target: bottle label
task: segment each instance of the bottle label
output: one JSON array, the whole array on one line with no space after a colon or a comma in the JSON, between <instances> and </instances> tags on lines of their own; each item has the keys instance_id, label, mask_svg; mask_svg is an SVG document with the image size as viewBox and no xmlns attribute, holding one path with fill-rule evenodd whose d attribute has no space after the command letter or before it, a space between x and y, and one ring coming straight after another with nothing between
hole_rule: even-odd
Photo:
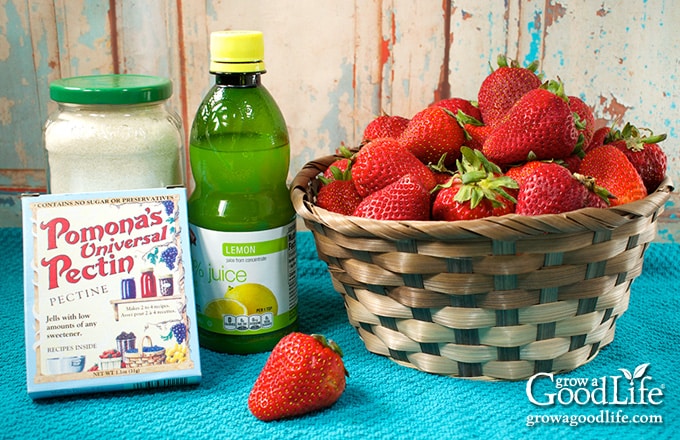
<instances>
[{"instance_id":1,"label":"bottle label","mask_svg":"<svg viewBox=\"0 0 680 440\"><path fill-rule=\"evenodd\" d=\"M196 301L198 326L211 332L229 335L249 335L267 333L283 328L293 323L297 316L297 273L296 250L296 226L294 221L285 226L264 231L248 232L221 232L190 225L191 250Z\"/></svg>"}]
</instances>

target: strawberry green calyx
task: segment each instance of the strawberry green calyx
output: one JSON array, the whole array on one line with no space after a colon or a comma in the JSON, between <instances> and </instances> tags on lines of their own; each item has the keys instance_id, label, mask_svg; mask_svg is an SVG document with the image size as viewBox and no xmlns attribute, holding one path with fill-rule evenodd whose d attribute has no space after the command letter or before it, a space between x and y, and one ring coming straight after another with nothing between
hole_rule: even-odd
<instances>
[{"instance_id":1,"label":"strawberry green calyx","mask_svg":"<svg viewBox=\"0 0 680 440\"><path fill-rule=\"evenodd\" d=\"M540 87L551 92L563 100L568 103L569 101L568 95L565 92L564 87L564 83L560 80L549 80L542 84Z\"/></svg>"},{"instance_id":2,"label":"strawberry green calyx","mask_svg":"<svg viewBox=\"0 0 680 440\"><path fill-rule=\"evenodd\" d=\"M471 149L468 147L461 147L462 158L456 162L458 171L448 184L450 185L455 177L459 177L462 183L461 187L454 198L454 200L460 203L470 201L470 206L473 210L483 199L488 199L495 208L503 204L497 199L499 195L515 204L517 200L507 192L506 189L517 189L518 185L515 180L507 176L502 175L501 169L495 164L489 161L480 151Z\"/></svg>"},{"instance_id":3,"label":"strawberry green calyx","mask_svg":"<svg viewBox=\"0 0 680 440\"><path fill-rule=\"evenodd\" d=\"M460 164L467 170L482 170L488 173L502 174L502 171L499 166L487 159L481 151L472 149L465 146L461 148L461 157L462 161ZM458 168L460 172L460 166Z\"/></svg>"},{"instance_id":4,"label":"strawberry green calyx","mask_svg":"<svg viewBox=\"0 0 680 440\"><path fill-rule=\"evenodd\" d=\"M507 57L503 54L499 54L497 57L497 63L498 67L509 67Z\"/></svg>"},{"instance_id":5,"label":"strawberry green calyx","mask_svg":"<svg viewBox=\"0 0 680 440\"><path fill-rule=\"evenodd\" d=\"M334 180L347 180L345 181L351 180L351 167L346 168L348 169L343 170L338 167L333 165L328 168L334 178L329 179L321 174L317 177L324 185L328 184Z\"/></svg>"},{"instance_id":6,"label":"strawberry green calyx","mask_svg":"<svg viewBox=\"0 0 680 440\"><path fill-rule=\"evenodd\" d=\"M445 162L447 154L445 152L440 158L437 164L429 164L428 167L434 171L441 172L449 172L448 168L446 167Z\"/></svg>"},{"instance_id":7,"label":"strawberry green calyx","mask_svg":"<svg viewBox=\"0 0 680 440\"><path fill-rule=\"evenodd\" d=\"M644 128L638 128L628 122L622 130L611 130L607 138L607 143L622 140L626 142L626 146L629 150L637 152L644 149L644 145L651 144L656 144L665 140L667 136L665 133L658 135L654 135L652 130ZM641 133L641 129L649 133L646 136Z\"/></svg>"},{"instance_id":8,"label":"strawberry green calyx","mask_svg":"<svg viewBox=\"0 0 680 440\"><path fill-rule=\"evenodd\" d=\"M576 145L572 154L576 154L582 159L585 155L585 137L582 132L586 127L586 121L580 117L580 115L576 112L572 112L573 117L575 126L579 133Z\"/></svg>"},{"instance_id":9,"label":"strawberry green calyx","mask_svg":"<svg viewBox=\"0 0 680 440\"><path fill-rule=\"evenodd\" d=\"M429 169L436 173L440 173L445 175L449 175L454 176L455 172L447 168L445 164L447 154L445 152L439 160L437 164L433 164L431 163L427 165ZM437 188L436 187L430 192L435 192Z\"/></svg>"},{"instance_id":10,"label":"strawberry green calyx","mask_svg":"<svg viewBox=\"0 0 680 440\"><path fill-rule=\"evenodd\" d=\"M576 112L572 112L572 113L574 119L575 125L578 130L582 130L586 128L586 121L580 117L580 115Z\"/></svg>"},{"instance_id":11,"label":"strawberry green calyx","mask_svg":"<svg viewBox=\"0 0 680 440\"><path fill-rule=\"evenodd\" d=\"M615 195L605 188L596 184L596 179L590 176L586 176L578 173L573 173L572 176L578 181L585 186L588 191L593 192L603 200L607 205L611 205L610 199L616 199Z\"/></svg>"},{"instance_id":12,"label":"strawberry green calyx","mask_svg":"<svg viewBox=\"0 0 680 440\"><path fill-rule=\"evenodd\" d=\"M538 70L539 64L538 60L533 60L529 65L525 67L526 69L538 74ZM539 74L539 77L543 75Z\"/></svg>"},{"instance_id":13,"label":"strawberry green calyx","mask_svg":"<svg viewBox=\"0 0 680 440\"><path fill-rule=\"evenodd\" d=\"M311 334L312 337L318 341L325 347L329 348L339 355L341 358L343 355L343 353L339 345L332 340L328 340L324 335L318 334Z\"/></svg>"},{"instance_id":14,"label":"strawberry green calyx","mask_svg":"<svg viewBox=\"0 0 680 440\"><path fill-rule=\"evenodd\" d=\"M497 62L498 68L506 67L517 68L521 68L521 67L518 61L513 59L508 59L506 55L500 53L497 57ZM538 60L535 60L528 65L524 68L535 73L537 73L538 68L539 64Z\"/></svg>"},{"instance_id":15,"label":"strawberry green calyx","mask_svg":"<svg viewBox=\"0 0 680 440\"><path fill-rule=\"evenodd\" d=\"M336 150L336 155L340 156L343 158L349 159L353 159L355 153L344 145L342 145Z\"/></svg>"},{"instance_id":16,"label":"strawberry green calyx","mask_svg":"<svg viewBox=\"0 0 680 440\"><path fill-rule=\"evenodd\" d=\"M338 355L338 356L342 358L344 354L340 347L335 341L327 339L324 335L318 334L311 334L311 337L317 340L323 347L328 348ZM345 377L349 377L349 372L344 368Z\"/></svg>"},{"instance_id":17,"label":"strawberry green calyx","mask_svg":"<svg viewBox=\"0 0 680 440\"><path fill-rule=\"evenodd\" d=\"M455 116L460 125L463 127L467 124L475 126L483 126L484 124L480 121L472 116L468 115L461 110L458 110L457 114Z\"/></svg>"}]
</instances>

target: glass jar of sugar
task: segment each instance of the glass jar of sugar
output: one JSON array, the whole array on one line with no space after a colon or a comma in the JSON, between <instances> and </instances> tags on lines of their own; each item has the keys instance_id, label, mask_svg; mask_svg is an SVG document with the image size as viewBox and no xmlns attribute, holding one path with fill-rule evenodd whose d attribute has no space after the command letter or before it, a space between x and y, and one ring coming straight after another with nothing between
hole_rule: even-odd
<instances>
[{"instance_id":1,"label":"glass jar of sugar","mask_svg":"<svg viewBox=\"0 0 680 440\"><path fill-rule=\"evenodd\" d=\"M50 193L68 193L155 188L184 184L184 160L182 126L178 115L167 108L167 101L172 94L172 83L168 79L154 76L125 74L111 74L73 77L60 79L52 82L49 88L50 96L58 105L58 110L50 115L44 129L44 140L48 161L48 184Z\"/></svg>"}]
</instances>

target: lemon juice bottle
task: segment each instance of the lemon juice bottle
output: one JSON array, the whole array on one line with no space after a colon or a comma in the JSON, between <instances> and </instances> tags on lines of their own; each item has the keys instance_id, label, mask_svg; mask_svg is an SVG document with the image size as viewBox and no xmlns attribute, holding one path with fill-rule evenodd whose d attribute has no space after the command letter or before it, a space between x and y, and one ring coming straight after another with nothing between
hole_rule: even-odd
<instances>
[{"instance_id":1,"label":"lemon juice bottle","mask_svg":"<svg viewBox=\"0 0 680 440\"><path fill-rule=\"evenodd\" d=\"M261 83L261 75L265 72L263 34L256 31L221 31L210 34L210 71L215 77L215 82L198 108L190 132L190 163L195 182L195 188L188 202L193 271L200 345L215 351L241 354L268 351L286 334L297 329L297 297L295 215L286 183L290 157L289 138L284 118L274 99Z\"/></svg>"}]
</instances>

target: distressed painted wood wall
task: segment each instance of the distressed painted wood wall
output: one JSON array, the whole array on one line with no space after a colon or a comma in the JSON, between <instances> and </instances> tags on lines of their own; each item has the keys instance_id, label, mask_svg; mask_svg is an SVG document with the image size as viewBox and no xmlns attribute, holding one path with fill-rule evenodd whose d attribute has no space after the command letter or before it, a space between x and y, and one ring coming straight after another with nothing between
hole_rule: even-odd
<instances>
[{"instance_id":1,"label":"distressed painted wood wall","mask_svg":"<svg viewBox=\"0 0 680 440\"><path fill-rule=\"evenodd\" d=\"M265 33L267 73L263 80L281 106L288 122L292 145L291 177L310 159L333 152L339 145L357 145L366 122L381 112L409 117L435 100L452 96L476 99L477 88L500 52L525 64L537 59L547 78L561 77L569 94L578 95L593 107L600 125L619 119L669 134L664 146L669 158L669 174L675 182L680 182L679 105L680 36L674 28L680 20L680 3L667 0L486 0L350 0L175 0L0 0L0 226L20 225L19 192L45 190L45 162L42 144L42 125L56 105L48 99L48 82L61 77L101 73L140 73L167 76L173 80L175 93L171 103L188 128L201 98L213 81L207 71L209 32L222 29L259 29ZM674 241L680 237L678 196L674 194L661 221L659 241Z\"/></svg>"}]
</instances>

